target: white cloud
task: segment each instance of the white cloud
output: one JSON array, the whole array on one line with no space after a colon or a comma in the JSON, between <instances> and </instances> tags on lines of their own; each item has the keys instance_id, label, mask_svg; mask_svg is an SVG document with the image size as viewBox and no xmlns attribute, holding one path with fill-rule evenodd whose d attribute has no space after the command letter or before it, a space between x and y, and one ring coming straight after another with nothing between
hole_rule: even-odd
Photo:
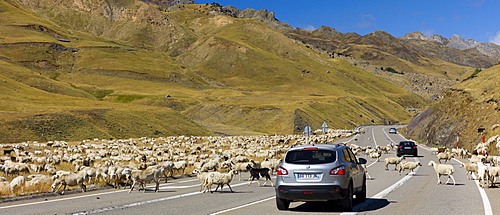
<instances>
[{"instance_id":1,"label":"white cloud","mask_svg":"<svg viewBox=\"0 0 500 215\"><path fill-rule=\"evenodd\" d=\"M500 45L500 32L499 30L496 34L496 35L489 37L489 41L492 43L494 43L498 45Z\"/></svg>"},{"instance_id":2,"label":"white cloud","mask_svg":"<svg viewBox=\"0 0 500 215\"><path fill-rule=\"evenodd\" d=\"M307 25L307 27L306 25L304 29L309 31L313 31L317 29L316 27L315 29L315 27L311 25Z\"/></svg>"},{"instance_id":3,"label":"white cloud","mask_svg":"<svg viewBox=\"0 0 500 215\"><path fill-rule=\"evenodd\" d=\"M357 23L357 26L361 28L376 27L376 23L373 21L376 21L376 18L372 15L368 14L364 14L360 16L361 20L361 22Z\"/></svg>"}]
</instances>

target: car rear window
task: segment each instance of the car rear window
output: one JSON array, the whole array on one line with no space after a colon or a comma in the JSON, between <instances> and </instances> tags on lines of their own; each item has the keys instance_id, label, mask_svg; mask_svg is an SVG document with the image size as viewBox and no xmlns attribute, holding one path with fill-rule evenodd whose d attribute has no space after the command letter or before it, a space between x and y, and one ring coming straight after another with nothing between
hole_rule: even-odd
<instances>
[{"instance_id":1,"label":"car rear window","mask_svg":"<svg viewBox=\"0 0 500 215\"><path fill-rule=\"evenodd\" d=\"M400 146L414 146L415 145L414 142L400 142Z\"/></svg>"},{"instance_id":2,"label":"car rear window","mask_svg":"<svg viewBox=\"0 0 500 215\"><path fill-rule=\"evenodd\" d=\"M335 162L336 160L336 151L319 149L304 149L302 150L297 150L289 151L286 156L285 158L285 162L287 163L300 164L318 164Z\"/></svg>"}]
</instances>

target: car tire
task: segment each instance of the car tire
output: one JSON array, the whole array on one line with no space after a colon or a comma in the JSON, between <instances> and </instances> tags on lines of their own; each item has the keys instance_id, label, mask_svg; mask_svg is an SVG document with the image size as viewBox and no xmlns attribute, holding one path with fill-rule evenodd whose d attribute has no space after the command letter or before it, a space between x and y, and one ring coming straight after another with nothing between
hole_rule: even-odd
<instances>
[{"instance_id":1,"label":"car tire","mask_svg":"<svg viewBox=\"0 0 500 215\"><path fill-rule=\"evenodd\" d=\"M367 197L366 188L366 179L364 179L363 182L362 188L360 192L356 194L356 201L359 203L365 202Z\"/></svg>"},{"instance_id":2,"label":"car tire","mask_svg":"<svg viewBox=\"0 0 500 215\"><path fill-rule=\"evenodd\" d=\"M346 194L345 198L340 200L340 205L342 209L342 210L347 211L352 211L353 205L353 189L352 184L349 184L349 186L347 190L347 194Z\"/></svg>"},{"instance_id":3,"label":"car tire","mask_svg":"<svg viewBox=\"0 0 500 215\"><path fill-rule=\"evenodd\" d=\"M397 154L397 157L401 157L401 155L399 154Z\"/></svg>"},{"instance_id":4,"label":"car tire","mask_svg":"<svg viewBox=\"0 0 500 215\"><path fill-rule=\"evenodd\" d=\"M290 202L289 200L283 199L276 197L276 205L279 211L280 210L288 210L289 208Z\"/></svg>"}]
</instances>

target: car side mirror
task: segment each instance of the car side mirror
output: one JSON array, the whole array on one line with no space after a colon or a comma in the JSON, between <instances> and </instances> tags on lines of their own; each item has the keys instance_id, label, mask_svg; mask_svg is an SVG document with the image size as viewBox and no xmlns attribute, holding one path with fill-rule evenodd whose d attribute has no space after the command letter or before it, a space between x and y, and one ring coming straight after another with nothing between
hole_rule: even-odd
<instances>
[{"instance_id":1,"label":"car side mirror","mask_svg":"<svg viewBox=\"0 0 500 215\"><path fill-rule=\"evenodd\" d=\"M364 158L359 158L358 160L358 164L366 164L367 162L368 161Z\"/></svg>"}]
</instances>

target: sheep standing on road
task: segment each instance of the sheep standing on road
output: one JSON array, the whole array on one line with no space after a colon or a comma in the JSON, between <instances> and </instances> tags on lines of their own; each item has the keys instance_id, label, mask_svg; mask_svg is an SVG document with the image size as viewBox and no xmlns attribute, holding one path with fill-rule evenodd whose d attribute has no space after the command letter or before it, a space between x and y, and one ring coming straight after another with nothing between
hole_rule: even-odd
<instances>
[{"instance_id":1,"label":"sheep standing on road","mask_svg":"<svg viewBox=\"0 0 500 215\"><path fill-rule=\"evenodd\" d=\"M212 172L202 172L202 171L198 169L195 169L191 172L194 174L196 174L200 182L200 192L206 192L207 188L206 186L208 178ZM205 190L202 189L205 188Z\"/></svg>"},{"instance_id":2,"label":"sheep standing on road","mask_svg":"<svg viewBox=\"0 0 500 215\"><path fill-rule=\"evenodd\" d=\"M489 178L488 167L482 162L477 162L478 171L477 178L478 182L479 180L479 186L482 187L488 187ZM486 183L486 185L483 184Z\"/></svg>"},{"instance_id":3,"label":"sheep standing on road","mask_svg":"<svg viewBox=\"0 0 500 215\"><path fill-rule=\"evenodd\" d=\"M83 175L82 174L72 173L71 172L67 174L57 175L53 176L54 181L52 185L53 192L57 192L60 188L62 186L63 186L63 190L60 194L64 194L67 185L68 186L74 186L78 185L82 188L82 192L86 192L86 187L84 184L85 179Z\"/></svg>"},{"instance_id":4,"label":"sheep standing on road","mask_svg":"<svg viewBox=\"0 0 500 215\"><path fill-rule=\"evenodd\" d=\"M472 175L473 173L477 175L478 173L478 168L477 163L464 163L466 164L461 164L460 167L464 167L466 171L466 173L467 179L471 180L472 179Z\"/></svg>"},{"instance_id":5,"label":"sheep standing on road","mask_svg":"<svg viewBox=\"0 0 500 215\"><path fill-rule=\"evenodd\" d=\"M439 163L441 163L441 160L445 160L446 163L447 161L452 159L453 157L454 159L454 153L442 152L437 155Z\"/></svg>"},{"instance_id":6,"label":"sheep standing on road","mask_svg":"<svg viewBox=\"0 0 500 215\"><path fill-rule=\"evenodd\" d=\"M155 189L155 193L159 191L159 185L161 178L163 174L163 170L161 166L160 168L154 168L143 170L133 170L130 175L130 179L131 178L133 182L130 191L129 189L129 194L133 189L136 184L139 183L142 188L144 193L146 192L145 183L150 181L154 181L156 185Z\"/></svg>"},{"instance_id":7,"label":"sheep standing on road","mask_svg":"<svg viewBox=\"0 0 500 215\"><path fill-rule=\"evenodd\" d=\"M441 185L440 176L448 176L448 179L445 184L447 184L451 177L452 181L453 179L453 184L456 185L454 177L452 175L454 172L455 171L453 166L449 164L439 164L431 160L428 165L429 166L433 166L435 171L437 175L438 183L437 182L438 186L440 183Z\"/></svg>"},{"instance_id":8,"label":"sheep standing on road","mask_svg":"<svg viewBox=\"0 0 500 215\"><path fill-rule=\"evenodd\" d=\"M389 170L388 166L390 165L388 164L392 164L395 165L395 170L397 170L397 167L400 162L401 164L401 161L405 160L405 159L404 155L403 157L398 157L400 158L394 157L389 157L385 158L385 170Z\"/></svg>"},{"instance_id":9,"label":"sheep standing on road","mask_svg":"<svg viewBox=\"0 0 500 215\"><path fill-rule=\"evenodd\" d=\"M411 171L408 173L406 173L406 175L410 173L410 172L413 173L413 170L419 166L422 166L420 162L416 162L404 161L400 163L398 173L399 171L399 175L401 175L401 172L405 173L404 169L408 169Z\"/></svg>"},{"instance_id":10,"label":"sheep standing on road","mask_svg":"<svg viewBox=\"0 0 500 215\"><path fill-rule=\"evenodd\" d=\"M213 172L209 174L209 175L206 180L206 186L208 190L212 193L211 186L213 185L217 185L215 192L220 186L221 188L220 192L222 192L223 187L225 184L228 185L229 188L231 192L233 192L232 187L231 189L230 183L233 179L236 172L235 170L231 170L227 173Z\"/></svg>"}]
</instances>

